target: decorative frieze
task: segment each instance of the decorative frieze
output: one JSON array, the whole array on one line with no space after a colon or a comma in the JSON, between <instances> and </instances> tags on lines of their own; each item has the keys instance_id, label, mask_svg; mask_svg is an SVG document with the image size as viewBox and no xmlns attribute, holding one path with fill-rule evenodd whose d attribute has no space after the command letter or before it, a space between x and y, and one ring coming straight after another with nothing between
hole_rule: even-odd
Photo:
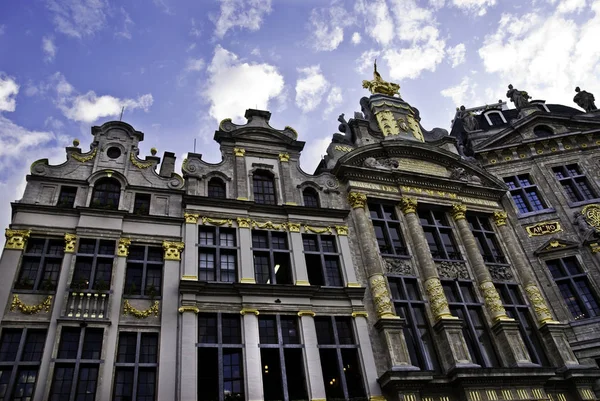
<instances>
[{"instance_id":1,"label":"decorative frieze","mask_svg":"<svg viewBox=\"0 0 600 401\"><path fill-rule=\"evenodd\" d=\"M332 234L332 228L328 226L329 227L315 227L307 225L304 225L304 228L305 232L311 232L317 234L323 234L325 233Z\"/></svg>"},{"instance_id":2,"label":"decorative frieze","mask_svg":"<svg viewBox=\"0 0 600 401\"><path fill-rule=\"evenodd\" d=\"M228 225L230 228L233 224L233 219L215 219L204 216L201 219L203 225L211 224L212 225L219 226Z\"/></svg>"},{"instance_id":3,"label":"decorative frieze","mask_svg":"<svg viewBox=\"0 0 600 401\"><path fill-rule=\"evenodd\" d=\"M27 305L20 300L18 295L14 293L13 298L11 304L10 311L18 310L22 313L31 315L36 314L42 311L46 312L50 312L51 305L53 297L50 295L45 298L41 303L34 305Z\"/></svg>"},{"instance_id":4,"label":"decorative frieze","mask_svg":"<svg viewBox=\"0 0 600 401\"><path fill-rule=\"evenodd\" d=\"M25 249L28 240L30 236L31 232L30 230L18 230L6 229L5 234L6 238L5 249L21 250Z\"/></svg>"},{"instance_id":5,"label":"decorative frieze","mask_svg":"<svg viewBox=\"0 0 600 401\"><path fill-rule=\"evenodd\" d=\"M181 261L181 253L184 248L184 242L179 242L163 241L164 256L164 260Z\"/></svg>"},{"instance_id":6,"label":"decorative frieze","mask_svg":"<svg viewBox=\"0 0 600 401\"><path fill-rule=\"evenodd\" d=\"M491 276L494 281L514 281L514 276L510 267L511 266L493 265L487 265L489 271Z\"/></svg>"},{"instance_id":7,"label":"decorative frieze","mask_svg":"<svg viewBox=\"0 0 600 401\"><path fill-rule=\"evenodd\" d=\"M414 275L412 267L409 261L405 259L385 258L384 260L386 268L387 273L391 274L400 275Z\"/></svg>"},{"instance_id":8,"label":"decorative frieze","mask_svg":"<svg viewBox=\"0 0 600 401\"><path fill-rule=\"evenodd\" d=\"M77 236L74 234L68 234L68 233L64 235L65 244L64 251L66 253L75 253L76 251L76 246Z\"/></svg>"},{"instance_id":9,"label":"decorative frieze","mask_svg":"<svg viewBox=\"0 0 600 401\"><path fill-rule=\"evenodd\" d=\"M436 263L438 273L441 278L454 279L470 279L470 277L466 264L461 262L454 262L445 261Z\"/></svg>"},{"instance_id":10,"label":"decorative frieze","mask_svg":"<svg viewBox=\"0 0 600 401\"><path fill-rule=\"evenodd\" d=\"M159 301L154 301L152 305L148 308L144 310L140 310L134 307L130 304L129 300L125 300L123 306L123 315L130 315L136 318L141 319L145 319L152 315L158 318L159 312Z\"/></svg>"}]
</instances>

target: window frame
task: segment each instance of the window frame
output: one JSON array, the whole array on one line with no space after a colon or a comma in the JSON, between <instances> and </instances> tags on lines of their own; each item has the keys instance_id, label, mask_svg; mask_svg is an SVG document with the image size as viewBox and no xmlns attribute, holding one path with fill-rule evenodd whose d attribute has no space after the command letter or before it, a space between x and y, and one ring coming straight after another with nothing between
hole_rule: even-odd
<instances>
[{"instance_id":1,"label":"window frame","mask_svg":"<svg viewBox=\"0 0 600 401\"><path fill-rule=\"evenodd\" d=\"M142 216L146 216L150 215L151 198L152 198L151 194L145 193L140 193L136 192L134 195L133 214ZM142 208L145 207L145 211L144 208Z\"/></svg>"},{"instance_id":2,"label":"window frame","mask_svg":"<svg viewBox=\"0 0 600 401\"><path fill-rule=\"evenodd\" d=\"M320 257L320 271L323 284L313 284L309 282L312 285L317 285L333 287L344 287L345 283L340 248L339 244L337 240L337 236L332 235L320 234L302 233L303 247L303 254L305 255L307 274L309 269L311 269L307 260L307 255L312 255ZM327 273L327 269L326 260L335 258L337 261L339 281L340 281L339 285L333 284L330 283L330 279ZM323 245L323 236L331 238L335 248L335 252L330 252L324 251ZM318 249L317 251L306 250L305 238L307 237L316 238L316 242Z\"/></svg>"},{"instance_id":3,"label":"window frame","mask_svg":"<svg viewBox=\"0 0 600 401\"><path fill-rule=\"evenodd\" d=\"M15 281L13 285L13 289L20 292L23 291L50 292L55 293L62 270L62 265L64 258L64 239L53 238L47 237L43 238L37 237L33 237L28 242L21 259L19 269L17 273ZM21 277L23 270L24 264L28 259L39 258L39 262L36 269L37 269L36 278L31 288L18 288L22 284L18 284L25 278ZM58 271L56 274L56 279L54 284L54 288L41 288L44 286L44 282L49 279L44 279L46 272L46 259L53 259L60 260ZM30 245L36 240L44 240L44 243L42 253L32 253L28 252ZM60 244L59 249L61 249L60 256L48 253L48 250L52 241Z\"/></svg>"},{"instance_id":4,"label":"window frame","mask_svg":"<svg viewBox=\"0 0 600 401\"><path fill-rule=\"evenodd\" d=\"M255 203L267 205L277 205L278 199L274 173L266 170L255 170L252 175L253 200ZM272 191L269 190L267 183L270 183Z\"/></svg>"},{"instance_id":5,"label":"window frame","mask_svg":"<svg viewBox=\"0 0 600 401\"><path fill-rule=\"evenodd\" d=\"M369 200L368 205L369 213L377 241L380 254L387 257L395 257L408 258L410 257L407 244L402 231L400 220L396 207L393 205L382 202L378 202L373 200ZM390 249L393 253L381 251L380 238L377 237L377 233L376 226L381 227L384 237L381 239L385 242L388 252ZM401 252L397 252L397 248L394 244L394 240L392 240L391 230L390 225L397 230L400 244ZM385 207L391 207L395 218L388 218L386 214ZM373 213L377 214L376 218Z\"/></svg>"},{"instance_id":6,"label":"window frame","mask_svg":"<svg viewBox=\"0 0 600 401\"><path fill-rule=\"evenodd\" d=\"M63 208L73 208L76 200L78 189L79 188L75 186L61 185L57 202L56 206ZM72 199L70 198L72 194ZM64 199L67 198L67 201Z\"/></svg>"},{"instance_id":7,"label":"window frame","mask_svg":"<svg viewBox=\"0 0 600 401\"><path fill-rule=\"evenodd\" d=\"M490 127L498 126L507 123L506 119L501 111L497 110L493 110L483 113ZM489 116L494 114L498 114L502 120L502 124L494 124Z\"/></svg>"},{"instance_id":8,"label":"window frame","mask_svg":"<svg viewBox=\"0 0 600 401\"><path fill-rule=\"evenodd\" d=\"M431 233L436 244L437 252L441 257L435 257L434 252L428 244L433 260L437 262L445 261L460 262L464 262L465 261L458 245L457 239L454 234L454 230L445 211L428 208L419 208L417 211L417 216L426 237L427 237L427 233ZM455 251L453 252L448 252L446 245L442 239L442 234L447 235L450 240L451 244ZM426 213L428 214L427 219L434 223L430 223L424 224L422 214ZM442 217L442 222L438 222L434 214L441 213Z\"/></svg>"},{"instance_id":9,"label":"window frame","mask_svg":"<svg viewBox=\"0 0 600 401\"><path fill-rule=\"evenodd\" d=\"M218 199L227 199L227 190L225 181L219 177L211 177L207 183L207 197ZM214 191L218 188L217 192L215 197L215 193Z\"/></svg>"},{"instance_id":10,"label":"window frame","mask_svg":"<svg viewBox=\"0 0 600 401\"><path fill-rule=\"evenodd\" d=\"M75 265L73 271L73 275L68 288L82 290L107 292L110 290L112 283L112 276L114 272L115 263L116 241L111 239L89 238L80 238L78 241L78 248L75 254ZM76 288L73 286L75 282L75 278L77 271L77 263L79 257L88 258L92 257L92 264L87 285L87 288ZM112 259L111 272L111 278L108 284L108 288L104 289L95 288L97 276L98 259ZM79 251L83 240L95 240L94 252L93 254L83 253ZM102 241L113 241L114 246L112 255L104 254L99 254L99 249Z\"/></svg>"},{"instance_id":11,"label":"window frame","mask_svg":"<svg viewBox=\"0 0 600 401\"><path fill-rule=\"evenodd\" d=\"M273 285L280 285L277 282L275 266L276 266L275 259L275 254L286 254L289 265L289 271L288 271L290 282L280 284L293 284L294 276L292 265L290 242L287 232L277 232L269 230L256 230L256 229L251 232L253 260L254 274L255 281L260 284ZM257 278L258 274L255 261L257 253L260 254L268 254L269 264L269 278L266 283L261 283ZM259 248L254 246L254 236L255 232L266 233L267 237L267 242L268 248ZM286 242L286 249L273 248L273 235L276 234L284 238Z\"/></svg>"},{"instance_id":12,"label":"window frame","mask_svg":"<svg viewBox=\"0 0 600 401\"><path fill-rule=\"evenodd\" d=\"M305 188L302 191L303 205L306 207L319 208L321 207L320 202L320 198L316 189L310 186ZM308 202L307 203L307 198L312 199Z\"/></svg>"},{"instance_id":13,"label":"window frame","mask_svg":"<svg viewBox=\"0 0 600 401\"><path fill-rule=\"evenodd\" d=\"M483 259L486 265L498 265L509 266L505 255L501 245L490 221L488 216L471 213L467 212L466 217L470 230L473 234L477 243ZM489 228L490 229L485 229L485 224L481 224L484 219Z\"/></svg>"},{"instance_id":14,"label":"window frame","mask_svg":"<svg viewBox=\"0 0 600 401\"><path fill-rule=\"evenodd\" d=\"M153 369L155 374L154 393L154 401L157 397L158 377L158 372L160 349L160 338L158 332L146 331L130 331L124 330L118 332L117 351L117 357L115 360L115 371L113 377L113 383L112 400L117 400L116 389L117 391L117 372L120 370L124 371L133 369L133 376L131 384L132 388L131 400L137 400L137 396L139 384L139 370L149 370ZM136 337L136 347L135 351L134 362L119 362L119 356L122 334L135 335ZM142 336L154 336L156 339L156 346L155 350L156 360L155 362L140 362L141 356L143 352L142 345Z\"/></svg>"},{"instance_id":15,"label":"window frame","mask_svg":"<svg viewBox=\"0 0 600 401\"><path fill-rule=\"evenodd\" d=\"M95 181L90 202L90 207L108 210L118 210L120 205L121 193L123 189L121 183L116 179L107 177L103 177ZM109 200L116 200L116 204L112 203L109 203ZM113 185L111 188L104 188L103 186Z\"/></svg>"},{"instance_id":16,"label":"window frame","mask_svg":"<svg viewBox=\"0 0 600 401\"><path fill-rule=\"evenodd\" d=\"M238 232L237 228L213 226L198 226L198 241L197 245L198 259L198 277L199 281L230 283L234 283L239 281L239 271L240 269L238 257L240 247L239 244ZM221 280L222 274L222 270L221 266L222 262L221 257L222 254L233 254L235 265L233 281ZM214 256L213 265L214 263L213 269L204 269L200 267L202 250L210 250ZM232 232L235 243L235 246L221 245L221 231ZM212 231L213 235L214 244L201 244L201 232L207 232ZM213 271L214 280L204 280L201 276L201 271Z\"/></svg>"},{"instance_id":17,"label":"window frame","mask_svg":"<svg viewBox=\"0 0 600 401\"><path fill-rule=\"evenodd\" d=\"M578 205L599 199L597 190L593 187L584 170L580 165L580 163L574 162L572 163L559 165L551 167L551 170L561 189L564 196L570 205ZM583 192L578 183L582 183L590 194L589 196ZM572 174L573 167L579 174ZM569 186L569 191L565 190L565 186ZM562 178L556 175L560 173L563 177ZM577 199L574 200L571 194Z\"/></svg>"},{"instance_id":18,"label":"window frame","mask_svg":"<svg viewBox=\"0 0 600 401\"><path fill-rule=\"evenodd\" d=\"M159 246L144 244L136 244L130 246L129 253L126 260L125 279L123 294L124 297L130 298L134 298L138 297L143 298L156 298L160 299L162 294L162 286L164 280L164 254ZM133 264L142 266L142 274L140 290L140 294L128 294L128 282L127 278L130 267L130 263ZM148 289L147 275L150 268L160 266L160 279L161 283L154 293ZM131 259L131 247L140 247L144 248L144 259L142 260ZM150 260L148 259L150 248L155 248L161 250L160 254L163 255L163 258L159 261Z\"/></svg>"},{"instance_id":19,"label":"window frame","mask_svg":"<svg viewBox=\"0 0 600 401\"><path fill-rule=\"evenodd\" d=\"M510 176L502 177L503 180L509 188L509 192L511 196L511 200L519 216L522 217L554 210L547 201L541 196L541 192L529 173L523 173ZM534 193L542 207L538 209L534 208L532 201L529 196L528 190ZM522 200L522 203L527 210L526 212L521 208L515 199L515 195L519 195ZM529 185L522 185L522 180L528 180ZM513 189L509 184L508 180L513 184Z\"/></svg>"}]
</instances>

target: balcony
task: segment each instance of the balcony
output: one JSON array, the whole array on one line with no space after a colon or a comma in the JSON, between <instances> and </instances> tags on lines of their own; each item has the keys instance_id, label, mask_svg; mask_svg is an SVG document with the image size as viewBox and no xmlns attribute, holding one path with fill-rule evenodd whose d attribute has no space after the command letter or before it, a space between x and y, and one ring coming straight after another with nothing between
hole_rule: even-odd
<instances>
[{"instance_id":1,"label":"balcony","mask_svg":"<svg viewBox=\"0 0 600 401\"><path fill-rule=\"evenodd\" d=\"M107 319L109 293L108 291L86 290L70 290L67 303L66 310L64 316L69 318L82 319Z\"/></svg>"}]
</instances>

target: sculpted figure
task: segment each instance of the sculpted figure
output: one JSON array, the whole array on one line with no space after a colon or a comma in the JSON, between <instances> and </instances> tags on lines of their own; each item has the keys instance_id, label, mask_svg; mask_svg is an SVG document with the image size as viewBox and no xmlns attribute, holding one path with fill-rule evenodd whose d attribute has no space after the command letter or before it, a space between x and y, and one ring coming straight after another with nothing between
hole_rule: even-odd
<instances>
[{"instance_id":1,"label":"sculpted figure","mask_svg":"<svg viewBox=\"0 0 600 401\"><path fill-rule=\"evenodd\" d=\"M589 239L595 234L596 230L594 227L590 226L585 217L581 212L574 212L574 223L578 228L584 239L584 241Z\"/></svg>"},{"instance_id":2,"label":"sculpted figure","mask_svg":"<svg viewBox=\"0 0 600 401\"><path fill-rule=\"evenodd\" d=\"M531 98L526 91L520 91L513 88L512 84L509 84L508 89L506 96L511 99L517 109L520 109L529 105L529 100Z\"/></svg>"},{"instance_id":3,"label":"sculpted figure","mask_svg":"<svg viewBox=\"0 0 600 401\"><path fill-rule=\"evenodd\" d=\"M381 76L377 70L376 60L375 59L373 76L373 80L369 81L364 79L362 83L363 88L367 89L373 94L383 94L389 96L399 95L400 85L395 83L385 81Z\"/></svg>"},{"instance_id":4,"label":"sculpted figure","mask_svg":"<svg viewBox=\"0 0 600 401\"><path fill-rule=\"evenodd\" d=\"M378 169L386 170L390 169L384 166L378 161L374 158L372 157L368 157L370 158L365 159L364 163L363 163L365 167L373 168Z\"/></svg>"},{"instance_id":5,"label":"sculpted figure","mask_svg":"<svg viewBox=\"0 0 600 401\"><path fill-rule=\"evenodd\" d=\"M463 104L460 108L460 118L462 119L463 125L466 131L474 131L479 130L479 123L472 112L470 112L466 111L465 107Z\"/></svg>"},{"instance_id":6,"label":"sculpted figure","mask_svg":"<svg viewBox=\"0 0 600 401\"><path fill-rule=\"evenodd\" d=\"M585 91L585 90L581 91L579 87L576 87L575 90L577 93L573 99L573 100L578 106L582 108L587 112L595 111L597 108L595 104L595 99L593 94Z\"/></svg>"},{"instance_id":7,"label":"sculpted figure","mask_svg":"<svg viewBox=\"0 0 600 401\"><path fill-rule=\"evenodd\" d=\"M352 131L344 117L343 113L337 118L340 123L338 130L344 134L334 134L333 137L332 142L337 143L341 143L353 145L354 141L353 135Z\"/></svg>"}]
</instances>

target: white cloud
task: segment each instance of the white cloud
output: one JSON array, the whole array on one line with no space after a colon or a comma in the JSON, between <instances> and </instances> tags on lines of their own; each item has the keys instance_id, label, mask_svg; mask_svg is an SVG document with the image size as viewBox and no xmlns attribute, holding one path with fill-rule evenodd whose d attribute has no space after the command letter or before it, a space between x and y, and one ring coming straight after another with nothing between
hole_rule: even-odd
<instances>
[{"instance_id":1,"label":"white cloud","mask_svg":"<svg viewBox=\"0 0 600 401\"><path fill-rule=\"evenodd\" d=\"M373 65L376 58L380 56L381 52L378 50L371 49L364 52L361 55L357 60L357 64L356 71L361 75L366 73L369 71L373 72Z\"/></svg>"},{"instance_id":2,"label":"white cloud","mask_svg":"<svg viewBox=\"0 0 600 401\"><path fill-rule=\"evenodd\" d=\"M453 102L456 107L463 105L470 107L469 105L473 105L478 104L479 100L476 95L477 91L476 90L478 86L477 83L471 80L467 77L463 77L463 78L459 84L455 86L446 88L441 91L442 96L446 97L451 98Z\"/></svg>"},{"instance_id":3,"label":"white cloud","mask_svg":"<svg viewBox=\"0 0 600 401\"><path fill-rule=\"evenodd\" d=\"M0 169L4 169L9 166L10 161L21 157L20 154L29 149L45 144L54 139L54 135L48 132L34 131L29 131L22 127L17 125L5 117L0 116Z\"/></svg>"},{"instance_id":4,"label":"white cloud","mask_svg":"<svg viewBox=\"0 0 600 401\"><path fill-rule=\"evenodd\" d=\"M330 85L321 72L319 64L312 66L298 69L299 77L296 83L296 96L295 101L297 106L304 112L308 112L314 110L320 103L325 93L328 89Z\"/></svg>"},{"instance_id":5,"label":"white cloud","mask_svg":"<svg viewBox=\"0 0 600 401\"><path fill-rule=\"evenodd\" d=\"M313 48L318 51L330 51L334 50L343 42L344 36L344 28L352 24L354 20L350 14L341 6L335 4L328 8L314 9L310 13L308 28L311 32L310 42Z\"/></svg>"},{"instance_id":6,"label":"white cloud","mask_svg":"<svg viewBox=\"0 0 600 401\"><path fill-rule=\"evenodd\" d=\"M132 19L131 19L129 15L123 7L122 8L121 6L120 11L123 17L123 28L122 30L115 33L115 37L116 36L122 37L126 39L131 39L132 37L130 30L130 27L135 24L134 23Z\"/></svg>"},{"instance_id":7,"label":"white cloud","mask_svg":"<svg viewBox=\"0 0 600 401\"><path fill-rule=\"evenodd\" d=\"M390 11L385 0L376 0L372 1L362 0L358 0L355 4L355 11L364 16L365 20L364 22L366 33L379 44L386 46L391 43L394 37L394 22L392 19Z\"/></svg>"},{"instance_id":8,"label":"white cloud","mask_svg":"<svg viewBox=\"0 0 600 401\"><path fill-rule=\"evenodd\" d=\"M225 118L242 119L246 109L251 108L268 109L271 100L281 95L284 88L284 79L275 66L264 63L250 63L241 61L238 56L217 45L215 50L214 56L207 68L208 77L207 83L201 94L210 102L209 115L219 121Z\"/></svg>"},{"instance_id":9,"label":"white cloud","mask_svg":"<svg viewBox=\"0 0 600 401\"><path fill-rule=\"evenodd\" d=\"M361 43L362 39L362 38L359 32L354 32L351 39L352 43L356 45Z\"/></svg>"},{"instance_id":10,"label":"white cloud","mask_svg":"<svg viewBox=\"0 0 600 401\"><path fill-rule=\"evenodd\" d=\"M106 22L106 16L108 5L105 0L46 0L47 8L52 12L54 25L57 31L72 37L82 38L86 36L90 36L103 28Z\"/></svg>"},{"instance_id":11,"label":"white cloud","mask_svg":"<svg viewBox=\"0 0 600 401\"><path fill-rule=\"evenodd\" d=\"M586 6L586 0L561 0L558 5L556 10L558 13L565 14L575 12L581 12Z\"/></svg>"},{"instance_id":12,"label":"white cloud","mask_svg":"<svg viewBox=\"0 0 600 401\"><path fill-rule=\"evenodd\" d=\"M57 52L57 48L55 44L54 43L53 39L50 35L50 37L43 37L42 40L42 48L45 55L45 61L47 62L51 62L53 61L55 57Z\"/></svg>"},{"instance_id":13,"label":"white cloud","mask_svg":"<svg viewBox=\"0 0 600 401\"><path fill-rule=\"evenodd\" d=\"M452 4L456 7L463 10L463 11L481 16L485 15L487 13L487 9L496 5L497 0L452 0Z\"/></svg>"},{"instance_id":14,"label":"white cloud","mask_svg":"<svg viewBox=\"0 0 600 401\"><path fill-rule=\"evenodd\" d=\"M195 59L191 58L193 59L188 59L185 69L188 72L195 72L203 70L206 62L202 59Z\"/></svg>"},{"instance_id":15,"label":"white cloud","mask_svg":"<svg viewBox=\"0 0 600 401\"><path fill-rule=\"evenodd\" d=\"M263 17L271 12L271 0L220 0L221 5L219 14L217 19L212 18L215 25L215 35L219 38L223 38L228 31L237 27L247 29L251 31L257 31L260 27L263 21Z\"/></svg>"},{"instance_id":16,"label":"white cloud","mask_svg":"<svg viewBox=\"0 0 600 401\"><path fill-rule=\"evenodd\" d=\"M333 86L329 92L326 99L327 106L323 113L325 118L329 118L331 117L330 113L336 108L341 105L343 101L342 91L341 87Z\"/></svg>"},{"instance_id":17,"label":"white cloud","mask_svg":"<svg viewBox=\"0 0 600 401\"><path fill-rule=\"evenodd\" d=\"M406 78L413 79L418 78L424 70L435 71L436 67L442 60L444 56L444 41L437 40L423 45L418 45L408 48L403 48L399 50L389 49L385 51L383 57L387 61L389 68L391 79L401 80Z\"/></svg>"},{"instance_id":18,"label":"white cloud","mask_svg":"<svg viewBox=\"0 0 600 401\"><path fill-rule=\"evenodd\" d=\"M459 43L459 44L453 47L448 47L446 50L449 60L451 64L452 68L454 68L464 63L465 61L466 48L463 43Z\"/></svg>"},{"instance_id":19,"label":"white cloud","mask_svg":"<svg viewBox=\"0 0 600 401\"><path fill-rule=\"evenodd\" d=\"M161 8L162 12L169 15L174 15L174 13L171 9L169 5L164 1L166 0L153 0L153 2L157 7Z\"/></svg>"},{"instance_id":20,"label":"white cloud","mask_svg":"<svg viewBox=\"0 0 600 401\"><path fill-rule=\"evenodd\" d=\"M200 26L197 26L197 24L194 18L192 18L191 21L191 27L189 33L189 35L193 37L198 38L201 36L202 31Z\"/></svg>"},{"instance_id":21,"label":"white cloud","mask_svg":"<svg viewBox=\"0 0 600 401\"><path fill-rule=\"evenodd\" d=\"M19 86L14 79L1 73L0 74L0 112L5 111L11 112L15 111L16 106L16 102L15 98L19 91Z\"/></svg>"}]
</instances>

